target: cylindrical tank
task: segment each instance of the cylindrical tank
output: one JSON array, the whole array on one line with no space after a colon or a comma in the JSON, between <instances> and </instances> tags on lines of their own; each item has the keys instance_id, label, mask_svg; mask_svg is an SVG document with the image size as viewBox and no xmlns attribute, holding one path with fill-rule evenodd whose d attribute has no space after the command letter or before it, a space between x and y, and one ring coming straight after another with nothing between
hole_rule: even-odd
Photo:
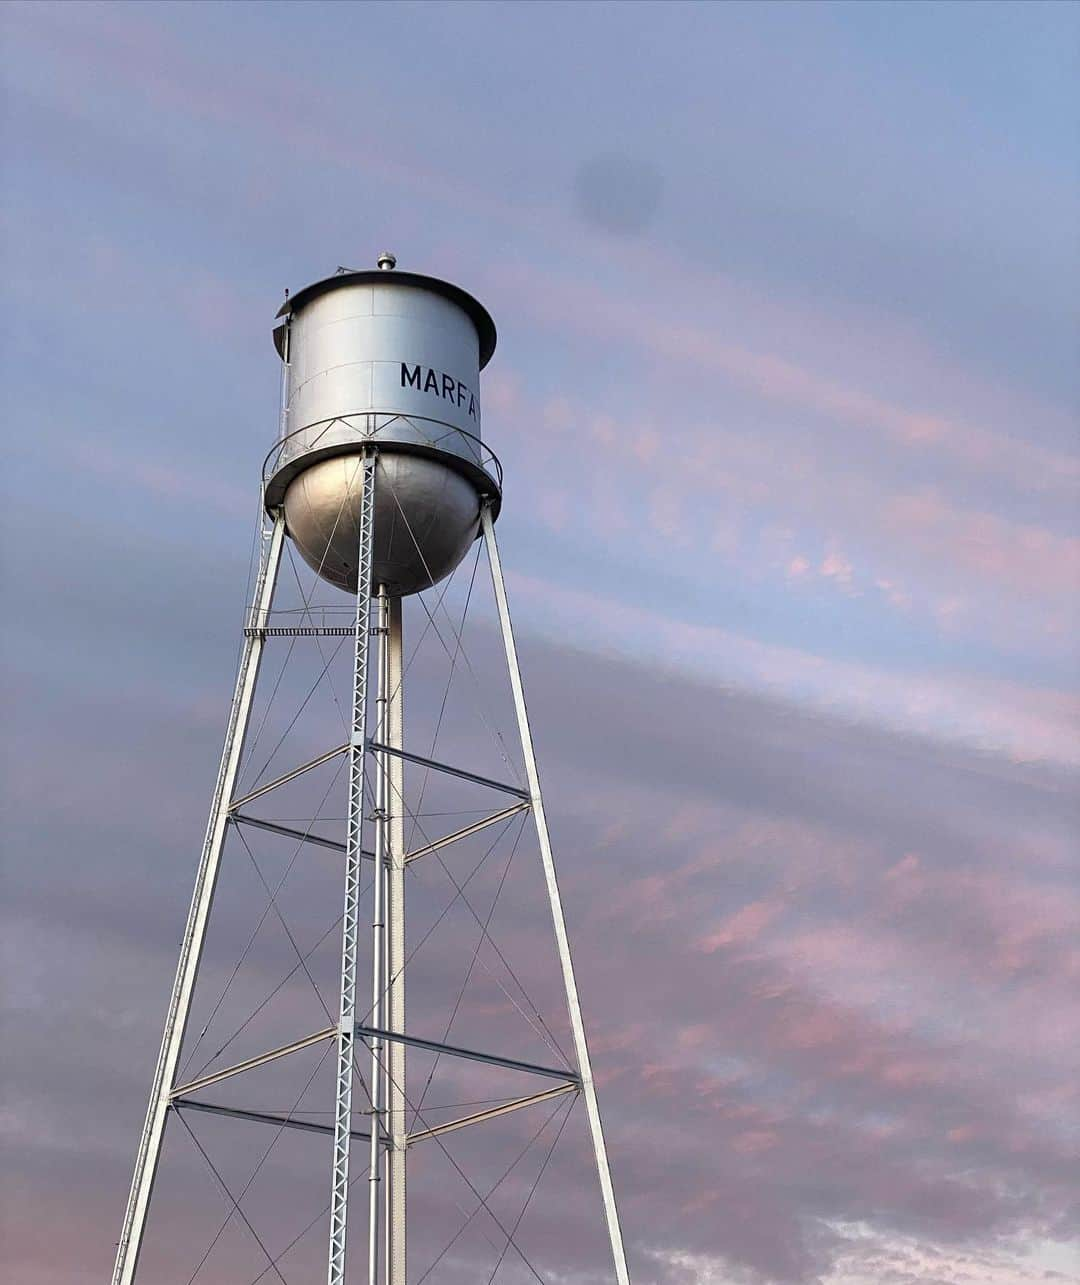
<instances>
[{"instance_id":1,"label":"cylindrical tank","mask_svg":"<svg viewBox=\"0 0 1080 1285\"><path fill-rule=\"evenodd\" d=\"M283 305L273 334L285 366L285 406L281 437L267 460L265 495L271 512L283 505L287 530L305 561L324 579L346 590L356 591L362 449L376 448L373 582L400 596L417 592L444 578L457 566L478 534L481 500L487 496L497 512L502 481L497 460L481 441L479 374L493 353L497 336L490 315L475 299L454 285L433 278L394 270L394 257L383 254L375 271L340 271L297 292Z\"/></svg>"}]
</instances>

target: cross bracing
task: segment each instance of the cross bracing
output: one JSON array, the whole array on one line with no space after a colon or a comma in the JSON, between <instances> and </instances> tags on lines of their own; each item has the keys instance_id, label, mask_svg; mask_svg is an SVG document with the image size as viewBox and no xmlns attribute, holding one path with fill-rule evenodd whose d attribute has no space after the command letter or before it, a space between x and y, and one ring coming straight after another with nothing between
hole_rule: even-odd
<instances>
[{"instance_id":1,"label":"cross bracing","mask_svg":"<svg viewBox=\"0 0 1080 1285\"><path fill-rule=\"evenodd\" d=\"M503 633L525 764L512 753L485 683L491 664L473 654L466 629L482 558L494 550L492 529L452 579L416 597L395 669L376 595L356 603L353 625L329 624L314 581L296 564L279 519L266 527L254 602L243 631L241 673L207 839L219 868L254 871L254 892L244 906L250 917L237 959L207 951L197 1004L189 964L182 1030L166 1031L171 1061L155 1084L153 1130L145 1155L160 1155L167 1121L175 1116L225 1199L223 1220L193 1262L195 1280L208 1280L227 1236L243 1232L264 1260L251 1279L287 1279L322 1227L329 1250L329 1280L343 1281L348 1263L378 1255L380 1280L404 1281L401 1250L387 1230L394 1190L403 1202L405 1157L416 1146L439 1159L461 1194L438 1194L457 1210L460 1225L429 1246L420 1220L424 1188L411 1183L409 1234L424 1253L407 1279L422 1281L475 1236L489 1249L492 1278L510 1263L540 1281L544 1265L523 1240L537 1187L578 1101L592 1124L596 1095L574 1017L576 998L539 791L510 634ZM540 828L541 864L571 1006L569 1022L548 991L534 1000L534 960L515 958L515 933L499 932L499 914L520 920L520 904L503 892L523 868L518 847ZM333 1143L331 1195L326 1207L283 1242L253 1203L287 1136ZM490 1136L535 1116L540 1120L515 1160L493 1184L460 1141ZM219 1125L271 1139L244 1177L237 1181L214 1150ZM425 729L409 704L409 740L391 729L391 710L407 682L434 715ZM335 916L327 899L318 921L309 882L343 877L347 890ZM393 880L401 906L409 889L410 936L388 944ZM472 996L485 996L488 1010L496 999L508 1024L502 1033L468 1011ZM474 1110L463 1076L474 1071L491 1099ZM300 606L273 602L287 567ZM120 1253L115 1281L133 1281L137 1255ZM498 1076L546 1079L535 1091L492 1082ZM357 1181L375 1190L366 1221L355 1201ZM205 953L209 905L200 924L187 952ZM151 1181L124 1230L145 1224ZM267 1097L277 1073L293 1075L288 1097ZM611 1234L617 1280L626 1278L616 1220ZM412 978L409 1022L400 1025L400 998L405 978ZM282 1030L293 1021L291 1038L258 1042L262 1029ZM602 1156L601 1186L610 1220L616 1218ZM471 735L462 735L462 709L475 705ZM524 1196L516 1187L532 1158L537 1161ZM382 692L384 722L363 685ZM460 961L456 977L444 965L456 944ZM435 682L431 654L442 657L443 677ZM362 999L357 988L362 973L372 985ZM374 908L374 938L362 940ZM382 904L371 907L382 874ZM471 1037L451 1038L463 1023ZM517 1205L499 1204L517 1190Z\"/></svg>"}]
</instances>

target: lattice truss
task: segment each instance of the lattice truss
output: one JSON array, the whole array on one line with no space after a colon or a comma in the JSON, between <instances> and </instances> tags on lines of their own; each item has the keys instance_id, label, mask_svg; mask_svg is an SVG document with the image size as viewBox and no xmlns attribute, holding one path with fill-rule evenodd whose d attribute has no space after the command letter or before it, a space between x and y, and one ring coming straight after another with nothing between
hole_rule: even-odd
<instances>
[{"instance_id":1,"label":"lattice truss","mask_svg":"<svg viewBox=\"0 0 1080 1285\"><path fill-rule=\"evenodd\" d=\"M330 1242L330 1280L346 1278L344 1214L349 1218L347 1279L360 1280L374 1253L380 1280L405 1280L403 1242L392 1274L392 1219L404 1211L404 1177L396 1212L385 1197L393 1133L408 1174L408 1282L507 1282L594 1277L626 1280L597 1116L577 1107L592 1079L574 1038L576 995L560 968L536 826L536 798L522 754L485 542L481 539L450 579L403 602L399 675L386 660L388 606L330 588L303 564L277 522L259 518L237 688L252 684L246 736L232 721L236 770L214 801L222 836L217 873L199 870L216 883L184 1038L171 1067L159 1065L157 1127L152 1100L139 1158L156 1162L154 1127L166 1132L138 1268L138 1280L206 1285L323 1280ZM371 921L386 914L386 894L375 904L375 858L396 836L406 912L402 969L393 975ZM354 977L342 985L342 882L355 852ZM405 694L397 749L387 752L390 683ZM388 999L395 977L409 1000L403 1027ZM363 793L362 827L349 835L350 791ZM139 1227L138 1167L124 1235ZM367 696L356 719L358 672L366 666ZM351 1002L355 1018L345 1039L341 1020ZM367 1208L383 1210L370 1240Z\"/></svg>"}]
</instances>

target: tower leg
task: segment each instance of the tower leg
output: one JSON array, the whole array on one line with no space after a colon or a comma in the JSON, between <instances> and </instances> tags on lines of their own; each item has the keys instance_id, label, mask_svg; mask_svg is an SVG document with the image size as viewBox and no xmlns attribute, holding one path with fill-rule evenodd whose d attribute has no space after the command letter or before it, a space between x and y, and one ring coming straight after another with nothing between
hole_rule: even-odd
<instances>
[{"instance_id":1,"label":"tower leg","mask_svg":"<svg viewBox=\"0 0 1080 1285\"><path fill-rule=\"evenodd\" d=\"M404 760L398 755L391 755L389 767L389 832L387 882L387 944L388 1012L387 1029L397 1034L405 1034L405 849ZM406 1285L406 1046L396 1041L390 1044L388 1055L388 1220L387 1285ZM402 600L395 596L389 606L388 667L389 700L387 710L386 742L391 749L402 750L404 717Z\"/></svg>"},{"instance_id":2,"label":"tower leg","mask_svg":"<svg viewBox=\"0 0 1080 1285\"><path fill-rule=\"evenodd\" d=\"M488 556L512 691L518 728L536 828L579 1071L601 1191L617 1284L629 1285L623 1242L593 1078L571 955L546 819L503 576L490 507L486 503L482 510L482 528Z\"/></svg>"},{"instance_id":3,"label":"tower leg","mask_svg":"<svg viewBox=\"0 0 1080 1285\"><path fill-rule=\"evenodd\" d=\"M368 656L373 540L375 456L367 451L360 460L361 497L354 649L353 703L349 754L349 787L341 968L341 996L337 1047L335 1121L329 1237L328 1285L344 1285L349 1181L359 926L359 905L365 777ZM372 1117L372 1134L378 1131L378 1118Z\"/></svg>"},{"instance_id":4,"label":"tower leg","mask_svg":"<svg viewBox=\"0 0 1080 1285\"><path fill-rule=\"evenodd\" d=\"M200 861L171 996L145 1123L141 1136L112 1279L114 1285L132 1285L141 1248L179 1056L189 1017L228 824L228 809L234 792L265 640L255 631L264 625L272 604L285 533L284 518L279 512L264 543L231 708Z\"/></svg>"}]
</instances>

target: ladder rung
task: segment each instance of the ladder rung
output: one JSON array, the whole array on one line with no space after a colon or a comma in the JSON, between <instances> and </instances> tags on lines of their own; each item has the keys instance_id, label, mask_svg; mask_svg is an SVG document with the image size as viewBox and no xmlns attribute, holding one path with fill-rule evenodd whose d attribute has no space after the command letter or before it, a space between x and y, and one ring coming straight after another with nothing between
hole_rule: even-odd
<instances>
[{"instance_id":1,"label":"ladder rung","mask_svg":"<svg viewBox=\"0 0 1080 1285\"><path fill-rule=\"evenodd\" d=\"M244 636L261 638L274 637L345 637L353 635L356 630L351 626L270 626L266 627L244 627Z\"/></svg>"}]
</instances>

